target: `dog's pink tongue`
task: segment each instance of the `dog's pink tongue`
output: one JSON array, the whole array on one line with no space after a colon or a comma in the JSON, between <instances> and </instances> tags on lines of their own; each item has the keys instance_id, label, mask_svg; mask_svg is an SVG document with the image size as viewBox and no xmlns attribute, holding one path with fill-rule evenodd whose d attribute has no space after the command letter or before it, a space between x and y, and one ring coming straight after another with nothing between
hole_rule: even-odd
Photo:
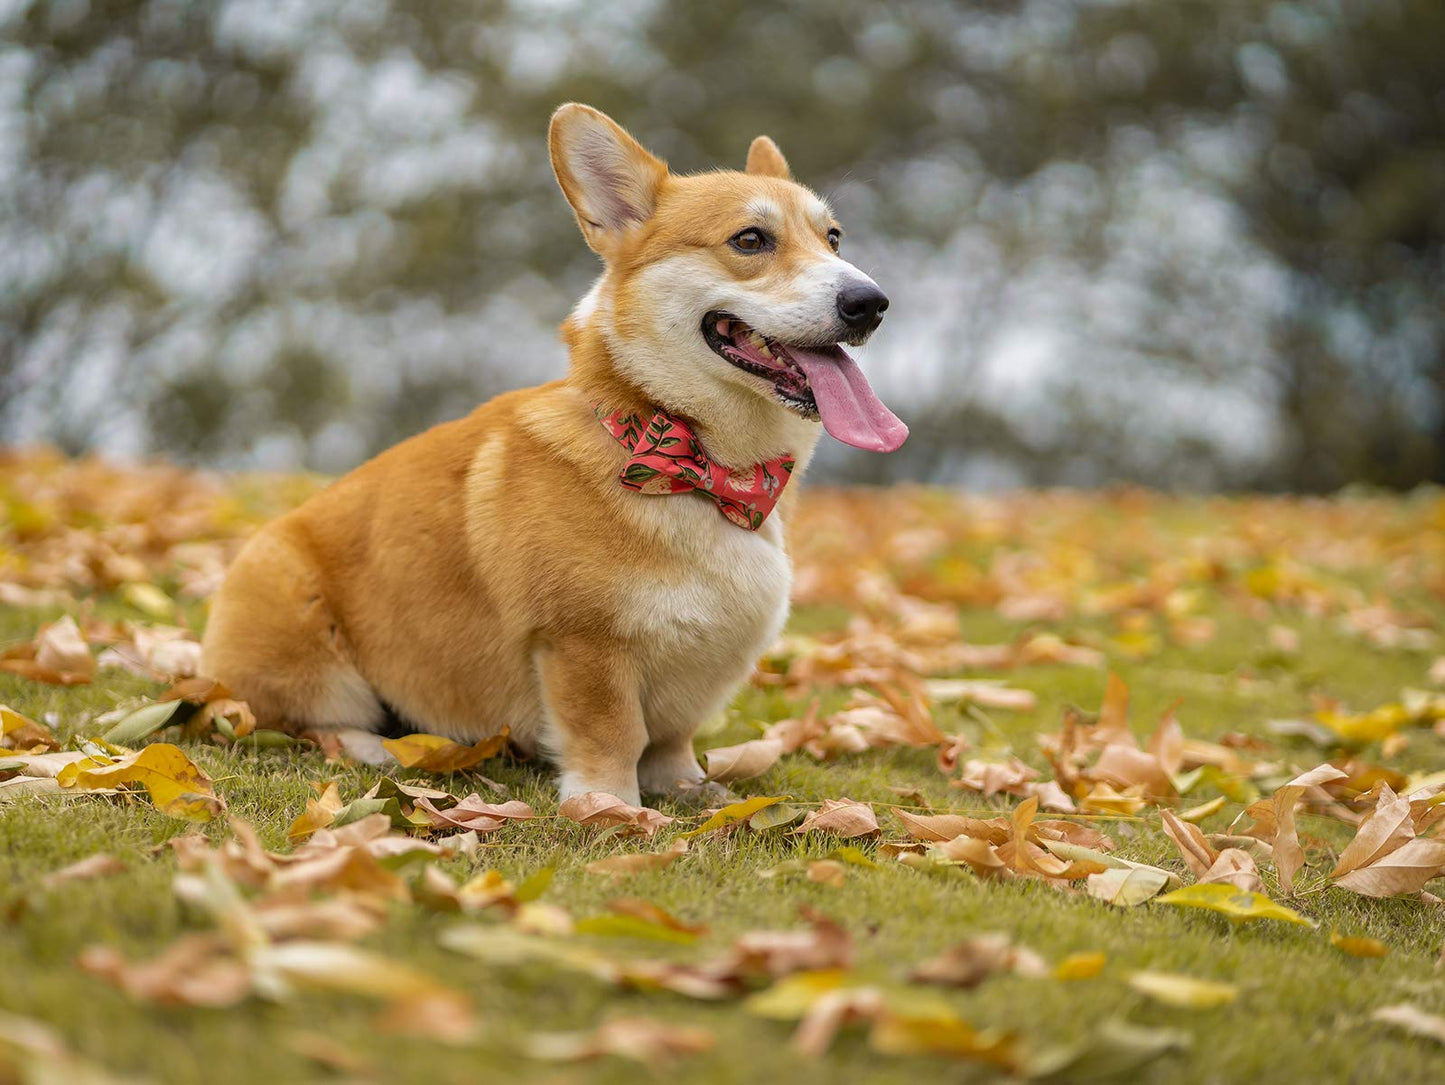
<instances>
[{"instance_id":1,"label":"dog's pink tongue","mask_svg":"<svg viewBox=\"0 0 1445 1085\"><path fill-rule=\"evenodd\" d=\"M789 346L788 351L807 377L825 428L833 437L851 446L870 451L891 452L900 447L908 436L908 427L879 400L856 362L839 346L811 349Z\"/></svg>"}]
</instances>

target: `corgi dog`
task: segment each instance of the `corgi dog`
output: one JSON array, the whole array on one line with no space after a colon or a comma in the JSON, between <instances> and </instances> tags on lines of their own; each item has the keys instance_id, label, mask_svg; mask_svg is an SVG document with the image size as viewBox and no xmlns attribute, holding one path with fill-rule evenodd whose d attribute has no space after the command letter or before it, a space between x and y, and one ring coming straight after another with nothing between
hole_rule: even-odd
<instances>
[{"instance_id":1,"label":"corgi dog","mask_svg":"<svg viewBox=\"0 0 1445 1085\"><path fill-rule=\"evenodd\" d=\"M604 113L567 103L551 119L548 142L556 180L605 271L561 327L571 364L566 379L496 397L460 420L441 424L386 451L253 535L233 562L213 603L203 642L203 670L250 704L262 727L421 731L472 742L508 729L513 744L554 764L562 799L600 790L636 806L642 794L693 797L709 792L691 744L695 729L724 706L784 626L792 574L783 525L822 429L852 446L887 453L903 444L908 428L882 404L842 344L861 345L878 326L889 302L876 283L840 255L841 229L825 201L792 179L784 156L766 135L753 141L744 170L675 175Z\"/></svg>"}]
</instances>

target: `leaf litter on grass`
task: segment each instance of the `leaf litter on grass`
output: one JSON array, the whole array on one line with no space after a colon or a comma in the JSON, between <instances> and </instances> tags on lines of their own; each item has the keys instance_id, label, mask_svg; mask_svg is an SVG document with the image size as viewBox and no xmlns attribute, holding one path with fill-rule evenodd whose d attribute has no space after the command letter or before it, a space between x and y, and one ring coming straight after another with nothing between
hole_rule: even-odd
<instances>
[{"instance_id":1,"label":"leaf litter on grass","mask_svg":"<svg viewBox=\"0 0 1445 1085\"><path fill-rule=\"evenodd\" d=\"M724 782L761 779L792 758L822 762L921 749L951 789L985 809L893 811L909 838L865 845L868 854L990 879L1022 879L1136 908L1209 907L1235 919L1311 920L1269 898L1261 867L1308 913L1314 893L1416 896L1438 875L1439 789L1390 769L1390 760L1431 737L1444 714L1439 693L1407 690L1357 707L1319 699L1308 722L1331 756L1313 770L1249 736L1191 739L1175 709L1162 713L1144 742L1129 725L1127 686L1111 674L1098 713L1071 710L1037 751L1001 745L987 713L1030 712L1038 702L1025 667L1094 669L1209 642L1217 628L1198 600L1258 627L1285 667L1306 656L1280 622L1326 621L1376 651L1416 651L1433 637L1433 622L1350 584L1340 568L1381 569L1393 584L1417 583L1432 557L1409 533L1384 541L1365 505L1276 506L1252 500L1215 507L1216 529L1175 550L1150 529L1078 546L1101 507L1136 515L1159 499L1138 495L936 499L882 492L863 507L853 495L811 494L800 510L795 594L800 602L848 608L847 627L786 640L760 663L757 686L785 699L787 718L756 726L757 738L706 752L709 775ZM454 913L446 937L483 955L505 953L581 972L628 989L734 999L799 976L836 975L801 1020L799 1049L824 1051L837 1031L861 1023L875 1053L977 1058L1050 1080L1091 1080L1184 1049L1186 1034L1110 1020L1080 1043L1048 1049L1043 1027L1001 1032L975 1027L918 995L903 974L857 976L848 930L814 915L804 928L736 934L731 951L686 961L619 954L620 936L699 926L643 900L581 919L536 897L549 866L520 881L478 862L484 838L511 841L559 823L521 803L459 794L476 775L421 783L386 778L359 796L339 776L289 816L291 851L268 853L239 821L222 839L178 838L178 897L215 927L145 963L114 948L89 955L96 973L161 999L300 997L326 979L383 1007L381 1021L465 1043L473 1034L465 1005L356 941L375 934L402 908ZM136 758L86 794L106 802L132 801L149 749L193 743L301 746L281 735L252 736L248 709L194 673L198 645L179 605L209 594L248 527L278 509L259 505L242 516L215 483L155 468L134 472L41 459L12 466L3 499L54 511L27 517L21 564L0 564L3 598L52 605L103 590L146 620L105 621L78 611L6 652L9 673L64 683L123 672L186 690L120 706L89 724L118 748L56 740L49 725L0 710L0 794L32 794ZM771 847L797 848L781 865L838 894L862 868L837 847L821 856L812 839L883 836L874 807L825 793L746 800L691 820L585 795L558 813L591 829L587 862L613 875L636 869L671 877L665 861L707 862L761 833ZM1005 971L1025 982L1116 982L1099 952L1076 952L1049 970L983 967L1005 951L982 933L914 969L965 984ZM415 773L469 771L501 747L409 735L396 759ZM669 1027L601 1024L570 1039L579 1057L627 1048L634 1034L664 1045ZM966 641L960 618L982 611L1033 625L997 644ZM1181 1010L1224 996L1186 983L1212 980L1133 973L1133 984L1171 992ZM1295 827L1306 816L1352 825L1356 840L1337 855ZM1171 840L1179 856L1153 866L1114 854L1123 847ZM157 524L145 545L103 526L118 516ZM1250 807L1228 834L1200 828L1230 805ZM173 494L164 510L147 503L147 486L164 476ZM102 526L86 532L60 529L79 510ZM1336 936L1341 951L1372 951L1368 938ZM213 783L211 818L223 812L224 778ZM166 774L181 787L196 779L180 764ZM384 984L410 992L400 1000L377 996Z\"/></svg>"}]
</instances>

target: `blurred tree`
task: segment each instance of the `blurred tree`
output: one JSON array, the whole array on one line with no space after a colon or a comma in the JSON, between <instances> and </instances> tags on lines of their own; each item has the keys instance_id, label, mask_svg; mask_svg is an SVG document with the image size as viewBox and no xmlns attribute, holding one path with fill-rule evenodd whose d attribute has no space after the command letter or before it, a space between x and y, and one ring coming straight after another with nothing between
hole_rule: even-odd
<instances>
[{"instance_id":1,"label":"blurred tree","mask_svg":"<svg viewBox=\"0 0 1445 1085\"><path fill-rule=\"evenodd\" d=\"M853 478L1298 487L1323 490L1356 479L1398 486L1445 477L1445 200L1445 98L1440 72L1445 9L1429 0L1329 0L1206 2L839 3L458 2L179 0L20 0L0 14L0 438L177 454L211 462L340 467L501 390L557 374L563 359L550 331L596 271L550 181L542 130L557 101L579 98L612 112L681 170L736 163L759 130L778 138L799 176L830 192L850 227L849 252L894 285L895 312L869 357L917 434L899 457L848 458L831 449L822 469Z\"/></svg>"}]
</instances>

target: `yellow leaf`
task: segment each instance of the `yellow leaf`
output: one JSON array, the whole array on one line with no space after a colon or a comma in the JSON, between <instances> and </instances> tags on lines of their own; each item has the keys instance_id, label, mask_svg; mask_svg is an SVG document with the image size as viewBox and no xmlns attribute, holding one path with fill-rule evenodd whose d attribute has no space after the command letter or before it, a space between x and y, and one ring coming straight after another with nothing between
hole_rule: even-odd
<instances>
[{"instance_id":1,"label":"yellow leaf","mask_svg":"<svg viewBox=\"0 0 1445 1085\"><path fill-rule=\"evenodd\" d=\"M498 755L506 746L510 732L504 728L502 732L481 741L472 746L465 746L441 736L422 733L409 734L396 739L384 739L381 744L403 767L441 774L464 770Z\"/></svg>"},{"instance_id":2,"label":"yellow leaf","mask_svg":"<svg viewBox=\"0 0 1445 1085\"><path fill-rule=\"evenodd\" d=\"M1219 883L1191 885L1157 898L1157 903L1216 911L1224 915L1234 924L1263 919L1273 919L1313 927L1318 926L1314 921L1258 893L1241 890L1231 885Z\"/></svg>"},{"instance_id":3,"label":"yellow leaf","mask_svg":"<svg viewBox=\"0 0 1445 1085\"><path fill-rule=\"evenodd\" d=\"M1363 958L1381 958L1388 955L1389 947L1380 940L1362 936L1343 936L1336 930L1330 934L1330 944L1351 956Z\"/></svg>"},{"instance_id":4,"label":"yellow leaf","mask_svg":"<svg viewBox=\"0 0 1445 1085\"><path fill-rule=\"evenodd\" d=\"M329 782L318 799L308 799L305 811L294 820L288 831L288 838L294 843L309 837L317 830L331 825L338 813L343 807L336 782Z\"/></svg>"},{"instance_id":5,"label":"yellow leaf","mask_svg":"<svg viewBox=\"0 0 1445 1085\"><path fill-rule=\"evenodd\" d=\"M1071 981L1094 978L1101 972L1107 961L1107 956L1101 952L1083 952L1069 955L1056 966L1053 972L1054 977L1062 981Z\"/></svg>"},{"instance_id":6,"label":"yellow leaf","mask_svg":"<svg viewBox=\"0 0 1445 1085\"><path fill-rule=\"evenodd\" d=\"M1130 987L1142 994L1170 1006L1187 1009L1211 1009L1231 1003L1238 997L1238 990L1234 985L1199 979L1181 974L1148 971L1141 971L1133 974L1128 981Z\"/></svg>"},{"instance_id":7,"label":"yellow leaf","mask_svg":"<svg viewBox=\"0 0 1445 1085\"><path fill-rule=\"evenodd\" d=\"M62 770L59 779L62 786L84 790L109 788L128 783L140 783L146 788L156 809L170 816L195 820L210 820L224 811L224 803L215 795L210 778L190 760L179 747L165 743L155 743L108 764L97 758L88 758Z\"/></svg>"},{"instance_id":8,"label":"yellow leaf","mask_svg":"<svg viewBox=\"0 0 1445 1085\"><path fill-rule=\"evenodd\" d=\"M1222 808L1227 800L1227 796L1221 795L1214 799L1180 812L1178 816L1184 822L1197 824Z\"/></svg>"},{"instance_id":9,"label":"yellow leaf","mask_svg":"<svg viewBox=\"0 0 1445 1085\"><path fill-rule=\"evenodd\" d=\"M759 796L728 805L718 810L701 825L695 829L679 835L686 838L698 836L730 824L747 819L760 810L786 800L786 796L764 797Z\"/></svg>"}]
</instances>

